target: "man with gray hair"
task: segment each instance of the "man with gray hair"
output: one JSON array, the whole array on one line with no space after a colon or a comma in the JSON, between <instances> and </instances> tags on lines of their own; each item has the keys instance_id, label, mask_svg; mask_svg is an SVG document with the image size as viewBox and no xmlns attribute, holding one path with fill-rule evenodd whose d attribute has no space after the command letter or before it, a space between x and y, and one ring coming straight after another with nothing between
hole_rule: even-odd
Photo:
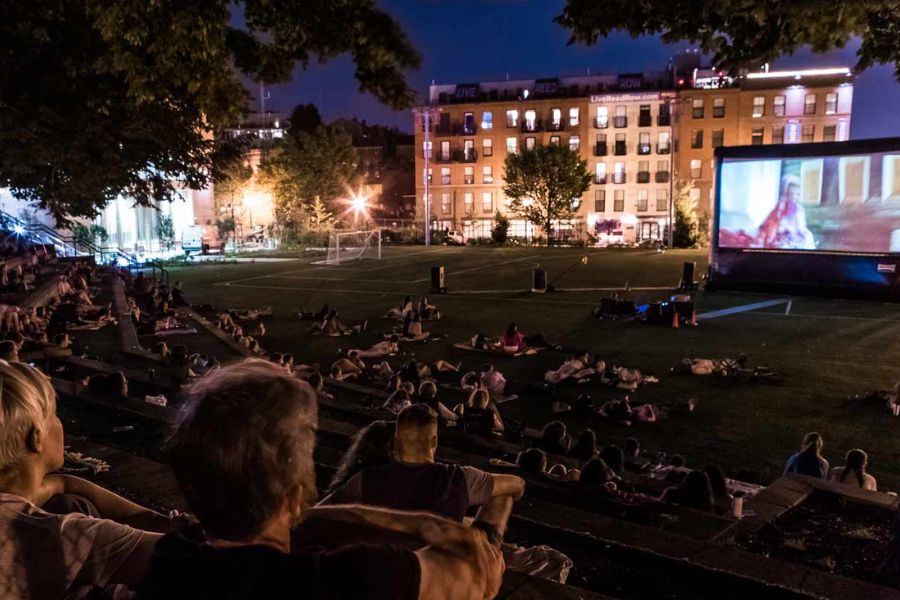
<instances>
[{"instance_id":1,"label":"man with gray hair","mask_svg":"<svg viewBox=\"0 0 900 600\"><path fill-rule=\"evenodd\" d=\"M316 495L313 455L317 417L316 395L309 386L268 361L251 359L213 372L193 386L185 415L170 443L171 463L181 489L200 524L164 537L156 546L148 575L141 590L141 598L270 598L294 595L311 598L490 598L497 594L503 571L503 560L496 543L489 538L492 526L505 527L505 518L474 528L423 513L399 512L360 506L309 508ZM353 544L332 552L291 548L291 528L301 520L314 518L384 528L417 537L421 550L389 545Z\"/></svg>"}]
</instances>

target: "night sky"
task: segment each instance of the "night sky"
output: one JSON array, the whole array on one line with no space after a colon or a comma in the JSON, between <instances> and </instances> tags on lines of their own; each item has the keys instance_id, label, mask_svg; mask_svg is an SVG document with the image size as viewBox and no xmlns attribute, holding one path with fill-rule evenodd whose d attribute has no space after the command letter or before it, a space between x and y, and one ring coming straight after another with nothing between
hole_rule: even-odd
<instances>
[{"instance_id":1,"label":"night sky","mask_svg":"<svg viewBox=\"0 0 900 600\"><path fill-rule=\"evenodd\" d=\"M599 41L595 46L566 45L569 33L552 21L565 3L561 0L379 0L379 5L396 18L423 57L421 70L409 74L409 81L424 99L430 82L443 83L473 82L495 80L557 76L605 73L663 70L670 57L687 45L665 45L656 37L631 38L626 34L618 34ZM371 97L358 93L350 59L342 58L322 66L313 64L307 71L298 70L292 83L270 87L267 110L288 111L298 103L312 102L318 106L325 120L356 116L369 122L396 126L407 131L411 130L411 113L392 111ZM900 136L900 84L893 78L891 66L880 66L863 72L855 81L851 138ZM775 68L854 65L856 45L825 55L804 52L780 59Z\"/></svg>"}]
</instances>

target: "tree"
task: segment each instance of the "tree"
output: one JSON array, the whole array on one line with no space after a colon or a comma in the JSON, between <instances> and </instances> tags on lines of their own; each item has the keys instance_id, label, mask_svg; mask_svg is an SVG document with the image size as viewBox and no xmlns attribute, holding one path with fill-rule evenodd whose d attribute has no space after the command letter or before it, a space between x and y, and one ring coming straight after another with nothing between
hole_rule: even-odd
<instances>
[{"instance_id":1,"label":"tree","mask_svg":"<svg viewBox=\"0 0 900 600\"><path fill-rule=\"evenodd\" d=\"M178 198L181 185L200 190L218 177L219 156L229 153L229 145L214 142L214 132L239 120L248 100L241 78L267 83L288 81L296 67L349 54L361 89L396 109L410 107L415 96L405 80L404 69L418 67L420 59L395 21L372 0L312 0L300 3L289 0L184 0L177 2L134 0L34 0L0 4L0 121L0 187L9 186L15 196L39 204L61 222L72 216L94 217L107 202L124 194L143 207Z\"/></svg>"},{"instance_id":2,"label":"tree","mask_svg":"<svg viewBox=\"0 0 900 600\"><path fill-rule=\"evenodd\" d=\"M85 225L81 223L75 223L72 227L72 231L74 240L83 244L93 244L101 247L109 238L109 234L103 226L97 224Z\"/></svg>"},{"instance_id":3,"label":"tree","mask_svg":"<svg viewBox=\"0 0 900 600\"><path fill-rule=\"evenodd\" d=\"M567 0L564 11L554 20L572 31L570 42L595 43L599 37L621 29L634 36L660 34L663 41L670 43L686 41L696 44L706 53L712 54L714 64L735 74L742 68L756 69L807 44L818 54L843 47L854 37L861 39L856 68L861 70L876 64L894 64L896 77L900 80L900 3L896 0L822 0L814 2L778 0L709 0L702 2L683 2L668 0Z\"/></svg>"},{"instance_id":4,"label":"tree","mask_svg":"<svg viewBox=\"0 0 900 600\"><path fill-rule=\"evenodd\" d=\"M289 134L298 139L300 133L313 134L323 123L318 108L313 104L298 104L292 111L289 122Z\"/></svg>"},{"instance_id":5,"label":"tree","mask_svg":"<svg viewBox=\"0 0 900 600\"><path fill-rule=\"evenodd\" d=\"M157 223L156 232L162 246L169 250L174 245L175 233L172 216L160 214Z\"/></svg>"},{"instance_id":6,"label":"tree","mask_svg":"<svg viewBox=\"0 0 900 600\"><path fill-rule=\"evenodd\" d=\"M690 248L697 246L699 239L699 229L697 213L697 202L691 198L690 192L693 186L693 182L683 180L676 183L673 201L674 216L673 235L673 247Z\"/></svg>"},{"instance_id":7,"label":"tree","mask_svg":"<svg viewBox=\"0 0 900 600\"><path fill-rule=\"evenodd\" d=\"M512 212L543 228L547 238L547 246L551 245L552 222L572 218L582 195L590 188L591 176L587 169L586 161L581 160L578 153L558 145L548 145L508 155L505 164L505 179L504 192L512 201L510 208Z\"/></svg>"},{"instance_id":8,"label":"tree","mask_svg":"<svg viewBox=\"0 0 900 600\"><path fill-rule=\"evenodd\" d=\"M349 190L354 189L359 178L356 167L357 156L350 135L335 128L321 127L312 134L300 133L297 139L286 139L279 143L260 164L260 182L271 187L274 193L277 217L283 225L296 227L305 221L317 197L326 211L337 212L336 199L348 196Z\"/></svg>"},{"instance_id":9,"label":"tree","mask_svg":"<svg viewBox=\"0 0 900 600\"><path fill-rule=\"evenodd\" d=\"M328 211L324 204L317 195L311 205L308 212L308 217L309 229L316 231L325 231L332 227L334 220L332 213Z\"/></svg>"},{"instance_id":10,"label":"tree","mask_svg":"<svg viewBox=\"0 0 900 600\"><path fill-rule=\"evenodd\" d=\"M507 240L510 223L509 219L497 210L495 217L495 223L491 233L492 241L496 244L500 245L505 244Z\"/></svg>"}]
</instances>

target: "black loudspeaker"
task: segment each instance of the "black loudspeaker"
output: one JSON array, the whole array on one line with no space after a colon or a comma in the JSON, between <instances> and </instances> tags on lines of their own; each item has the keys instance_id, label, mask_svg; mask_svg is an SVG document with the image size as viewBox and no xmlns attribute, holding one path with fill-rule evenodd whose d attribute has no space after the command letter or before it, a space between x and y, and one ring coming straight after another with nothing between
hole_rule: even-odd
<instances>
[{"instance_id":1,"label":"black loudspeaker","mask_svg":"<svg viewBox=\"0 0 900 600\"><path fill-rule=\"evenodd\" d=\"M662 307L660 302L650 302L646 314L646 322L653 324L658 324L662 323Z\"/></svg>"},{"instance_id":2,"label":"black loudspeaker","mask_svg":"<svg viewBox=\"0 0 900 600\"><path fill-rule=\"evenodd\" d=\"M683 262L683 272L681 282L680 289L685 290L691 290L696 289L697 285L695 278L696 262Z\"/></svg>"},{"instance_id":3,"label":"black loudspeaker","mask_svg":"<svg viewBox=\"0 0 900 600\"><path fill-rule=\"evenodd\" d=\"M435 266L431 268L431 293L446 293L445 278L445 271L443 266Z\"/></svg>"},{"instance_id":4,"label":"black loudspeaker","mask_svg":"<svg viewBox=\"0 0 900 600\"><path fill-rule=\"evenodd\" d=\"M533 283L532 292L541 293L545 293L547 286L546 271L542 269L535 269L533 272Z\"/></svg>"}]
</instances>

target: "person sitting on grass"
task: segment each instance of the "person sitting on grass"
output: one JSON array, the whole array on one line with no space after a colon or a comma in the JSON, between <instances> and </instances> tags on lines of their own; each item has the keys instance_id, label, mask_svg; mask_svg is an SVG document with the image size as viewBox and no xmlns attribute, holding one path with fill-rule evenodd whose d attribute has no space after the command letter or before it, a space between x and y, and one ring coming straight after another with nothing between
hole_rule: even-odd
<instances>
[{"instance_id":1,"label":"person sitting on grass","mask_svg":"<svg viewBox=\"0 0 900 600\"><path fill-rule=\"evenodd\" d=\"M566 425L561 421L554 421L547 424L543 429L540 438L534 441L534 446L549 454L554 454L563 456L567 454L570 440L567 434Z\"/></svg>"},{"instance_id":2,"label":"person sitting on grass","mask_svg":"<svg viewBox=\"0 0 900 600\"><path fill-rule=\"evenodd\" d=\"M569 449L568 456L583 462L587 462L596 456L597 452L596 439L596 435L594 431L590 429L584 429L579 435L574 445Z\"/></svg>"},{"instance_id":3,"label":"person sitting on grass","mask_svg":"<svg viewBox=\"0 0 900 600\"><path fill-rule=\"evenodd\" d=\"M505 429L503 421L498 412L490 408L490 397L486 389L475 389L470 394L465 405L459 405L459 411L467 432L485 436L492 436L495 432L502 433Z\"/></svg>"},{"instance_id":4,"label":"person sitting on grass","mask_svg":"<svg viewBox=\"0 0 900 600\"><path fill-rule=\"evenodd\" d=\"M393 449L394 426L390 421L379 420L373 422L359 430L352 438L348 449L342 458L331 481L325 494L327 496L333 493L355 475L365 468L386 465L392 463Z\"/></svg>"},{"instance_id":5,"label":"person sitting on grass","mask_svg":"<svg viewBox=\"0 0 900 600\"><path fill-rule=\"evenodd\" d=\"M429 303L428 298L424 296L419 299L416 309L424 320L436 320L441 319L442 315L435 305Z\"/></svg>"},{"instance_id":6,"label":"person sitting on grass","mask_svg":"<svg viewBox=\"0 0 900 600\"><path fill-rule=\"evenodd\" d=\"M82 597L87 589L117 584L137 586L143 578L153 549L162 534L186 524L186 518L175 514L170 518L139 506L84 479L56 473L64 464L64 435L62 423L56 414L56 397L49 379L37 369L22 363L0 362L0 380L4 385L0 405L3 422L0 432L0 538L4 542L0 560L0 586L6 598L45 598ZM75 506L99 515L101 519L70 510Z\"/></svg>"},{"instance_id":7,"label":"person sitting on grass","mask_svg":"<svg viewBox=\"0 0 900 600\"><path fill-rule=\"evenodd\" d=\"M548 461L546 453L539 448L533 447L520 452L517 457L516 463L521 471L534 475L546 476L547 472L547 465Z\"/></svg>"},{"instance_id":8,"label":"person sitting on grass","mask_svg":"<svg viewBox=\"0 0 900 600\"><path fill-rule=\"evenodd\" d=\"M406 295L401 303L398 307L392 307L387 311L386 316L388 318L401 320L406 318L407 315L413 311L413 304L410 296Z\"/></svg>"},{"instance_id":9,"label":"person sitting on grass","mask_svg":"<svg viewBox=\"0 0 900 600\"><path fill-rule=\"evenodd\" d=\"M708 475L702 470L694 470L687 474L677 487L672 487L665 489L659 499L663 502L675 504L707 512L714 512L714 499L712 489Z\"/></svg>"},{"instance_id":10,"label":"person sitting on grass","mask_svg":"<svg viewBox=\"0 0 900 600\"><path fill-rule=\"evenodd\" d=\"M822 436L816 432L810 432L804 436L800 451L791 456L786 463L784 472L810 476L816 478L825 479L829 471L828 461L822 455L822 450L824 443Z\"/></svg>"},{"instance_id":11,"label":"person sitting on grass","mask_svg":"<svg viewBox=\"0 0 900 600\"><path fill-rule=\"evenodd\" d=\"M397 418L394 439L394 460L392 464L364 469L323 500L323 504L359 503L403 510L428 511L456 521L462 522L469 507L486 505L496 498L507 497L518 500L524 492L524 481L515 475L491 474L472 467L435 462L438 437L437 416L428 406L417 404L405 408Z\"/></svg>"},{"instance_id":12,"label":"person sitting on grass","mask_svg":"<svg viewBox=\"0 0 900 600\"><path fill-rule=\"evenodd\" d=\"M513 322L509 324L505 332L501 338L500 345L503 351L510 354L514 354L523 351L527 349L524 336L518 329L517 324Z\"/></svg>"},{"instance_id":13,"label":"person sitting on grass","mask_svg":"<svg viewBox=\"0 0 900 600\"><path fill-rule=\"evenodd\" d=\"M426 340L431 334L423 330L421 317L418 311L413 310L405 317L403 326L402 335L404 341L414 342Z\"/></svg>"},{"instance_id":14,"label":"person sitting on grass","mask_svg":"<svg viewBox=\"0 0 900 600\"><path fill-rule=\"evenodd\" d=\"M621 481L614 470L608 466L602 458L592 458L585 464L581 470L578 482L579 486L601 491L605 494L614 495L619 488Z\"/></svg>"},{"instance_id":15,"label":"person sitting on grass","mask_svg":"<svg viewBox=\"0 0 900 600\"><path fill-rule=\"evenodd\" d=\"M845 455L845 467L836 467L831 470L828 475L828 480L859 487L866 490L877 491L877 483L875 478L866 471L867 463L867 455L862 449L852 449Z\"/></svg>"},{"instance_id":16,"label":"person sitting on grass","mask_svg":"<svg viewBox=\"0 0 900 600\"><path fill-rule=\"evenodd\" d=\"M315 396L307 385L267 361L252 359L220 369L197 383L190 391L188 407L170 444L170 461L183 494L200 524L163 537L156 547L139 597L149 600L179 598L278 598L290 593L319 598L489 598L497 594L504 569L500 549L489 541L503 534L509 512L482 515L475 528L423 513L404 513L363 506L310 508L317 494L313 456L317 418ZM291 527L302 521L301 529L316 521L356 528L383 528L415 537L420 550L374 543L349 545L333 551L291 546Z\"/></svg>"},{"instance_id":17,"label":"person sitting on grass","mask_svg":"<svg viewBox=\"0 0 900 600\"><path fill-rule=\"evenodd\" d=\"M415 401L426 405L436 412L438 416L440 425L445 425L450 422L454 423L458 421L458 415L452 411L437 398L438 389L436 384L432 381L425 381L420 384L418 391L418 395Z\"/></svg>"},{"instance_id":18,"label":"person sitting on grass","mask_svg":"<svg viewBox=\"0 0 900 600\"><path fill-rule=\"evenodd\" d=\"M402 410L411 405L411 395L406 387L401 387L392 393L385 401L381 408L386 410L395 415L398 415Z\"/></svg>"},{"instance_id":19,"label":"person sitting on grass","mask_svg":"<svg viewBox=\"0 0 900 600\"><path fill-rule=\"evenodd\" d=\"M352 372L343 372L339 364L335 362L332 366L329 374L331 379L338 382L345 381L352 381L357 379L356 373Z\"/></svg>"}]
</instances>

